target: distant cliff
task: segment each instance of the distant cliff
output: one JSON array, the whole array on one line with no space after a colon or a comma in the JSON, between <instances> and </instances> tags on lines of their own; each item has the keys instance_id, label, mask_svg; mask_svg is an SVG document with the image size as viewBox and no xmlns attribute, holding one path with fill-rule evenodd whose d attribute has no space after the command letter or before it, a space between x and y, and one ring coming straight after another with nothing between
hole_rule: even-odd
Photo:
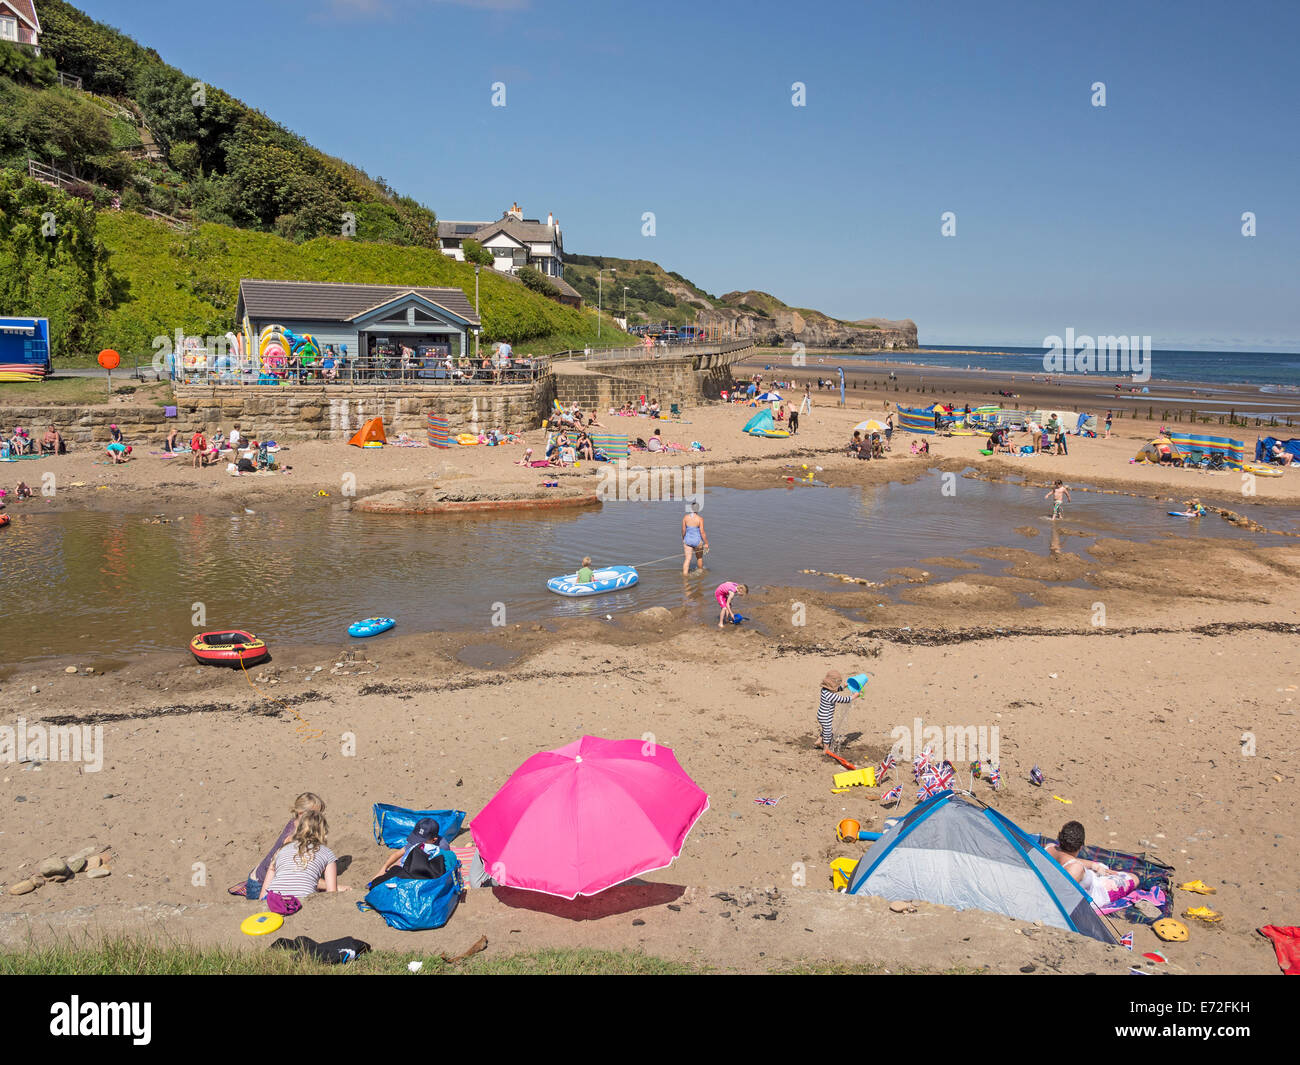
<instances>
[{"instance_id":1,"label":"distant cliff","mask_svg":"<svg viewBox=\"0 0 1300 1065\"><path fill-rule=\"evenodd\" d=\"M910 320L893 321L877 318L841 322L816 310L790 307L770 294L753 290L713 296L678 273L667 271L652 261L572 254L566 256L565 277L591 306L601 300L606 311L617 314L626 309L629 324L701 325L752 336L769 347L799 342L809 348L887 350L917 347L917 326ZM597 269L603 273L602 285L598 286Z\"/></svg>"},{"instance_id":2,"label":"distant cliff","mask_svg":"<svg viewBox=\"0 0 1300 1065\"><path fill-rule=\"evenodd\" d=\"M719 298L722 306L699 313L700 324L725 326L732 322L737 332L754 336L766 346L779 346L799 342L809 348L887 350L913 348L917 346L917 325L909 319L898 321L874 318L848 322L835 319L815 310L789 307L770 294L754 291L728 293Z\"/></svg>"}]
</instances>

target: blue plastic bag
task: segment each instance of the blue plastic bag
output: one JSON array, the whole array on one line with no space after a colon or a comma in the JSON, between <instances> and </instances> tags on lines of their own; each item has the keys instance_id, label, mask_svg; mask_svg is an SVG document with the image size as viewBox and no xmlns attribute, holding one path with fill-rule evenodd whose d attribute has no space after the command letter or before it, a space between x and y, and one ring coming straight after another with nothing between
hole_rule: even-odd
<instances>
[{"instance_id":1,"label":"blue plastic bag","mask_svg":"<svg viewBox=\"0 0 1300 1065\"><path fill-rule=\"evenodd\" d=\"M433 879L394 877L383 881L368 891L364 899L356 904L360 912L372 910L380 914L389 926L401 930L427 930L442 928L453 914L463 890L460 862L450 849L444 848L439 852L446 862L446 871L443 876Z\"/></svg>"},{"instance_id":2,"label":"blue plastic bag","mask_svg":"<svg viewBox=\"0 0 1300 1065\"><path fill-rule=\"evenodd\" d=\"M415 811L389 804L376 803L373 807L373 834L377 843L390 849L402 848L418 820L432 818L438 822L439 828L438 836L453 841L460 833L466 812L457 810L437 810Z\"/></svg>"}]
</instances>

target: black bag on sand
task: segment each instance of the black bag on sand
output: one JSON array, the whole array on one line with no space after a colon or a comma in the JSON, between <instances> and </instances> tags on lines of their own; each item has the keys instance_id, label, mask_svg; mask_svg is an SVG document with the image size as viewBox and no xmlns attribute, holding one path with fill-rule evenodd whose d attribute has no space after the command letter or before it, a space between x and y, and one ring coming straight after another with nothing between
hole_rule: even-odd
<instances>
[{"instance_id":1,"label":"black bag on sand","mask_svg":"<svg viewBox=\"0 0 1300 1065\"><path fill-rule=\"evenodd\" d=\"M317 961L329 964L344 964L373 949L368 943L351 937L344 937L323 943L319 943L306 936L300 936L293 939L280 937L271 944L271 948L277 948L296 951Z\"/></svg>"}]
</instances>

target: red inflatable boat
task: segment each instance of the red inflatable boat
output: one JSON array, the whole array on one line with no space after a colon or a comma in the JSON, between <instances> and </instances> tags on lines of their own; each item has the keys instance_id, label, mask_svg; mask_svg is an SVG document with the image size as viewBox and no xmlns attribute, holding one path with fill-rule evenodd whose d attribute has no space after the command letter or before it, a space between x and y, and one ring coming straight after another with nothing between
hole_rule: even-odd
<instances>
[{"instance_id":1,"label":"red inflatable boat","mask_svg":"<svg viewBox=\"0 0 1300 1065\"><path fill-rule=\"evenodd\" d=\"M250 633L240 630L230 630L204 633L195 636L190 645L191 651L197 661L204 664L241 667L256 664L267 658L269 654L266 643Z\"/></svg>"}]
</instances>

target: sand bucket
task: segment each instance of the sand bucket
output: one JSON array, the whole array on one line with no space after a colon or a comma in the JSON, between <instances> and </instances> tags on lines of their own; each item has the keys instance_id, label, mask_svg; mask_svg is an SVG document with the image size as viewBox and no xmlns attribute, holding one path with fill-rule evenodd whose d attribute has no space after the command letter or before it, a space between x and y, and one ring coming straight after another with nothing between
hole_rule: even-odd
<instances>
[{"instance_id":1,"label":"sand bucket","mask_svg":"<svg viewBox=\"0 0 1300 1065\"><path fill-rule=\"evenodd\" d=\"M846 685L854 694L858 694L864 689L870 679L866 673L851 676L846 680Z\"/></svg>"},{"instance_id":2,"label":"sand bucket","mask_svg":"<svg viewBox=\"0 0 1300 1065\"><path fill-rule=\"evenodd\" d=\"M849 818L845 818L840 821L837 826L837 837L841 842L853 841L857 841L859 832L861 828L859 821Z\"/></svg>"}]
</instances>

